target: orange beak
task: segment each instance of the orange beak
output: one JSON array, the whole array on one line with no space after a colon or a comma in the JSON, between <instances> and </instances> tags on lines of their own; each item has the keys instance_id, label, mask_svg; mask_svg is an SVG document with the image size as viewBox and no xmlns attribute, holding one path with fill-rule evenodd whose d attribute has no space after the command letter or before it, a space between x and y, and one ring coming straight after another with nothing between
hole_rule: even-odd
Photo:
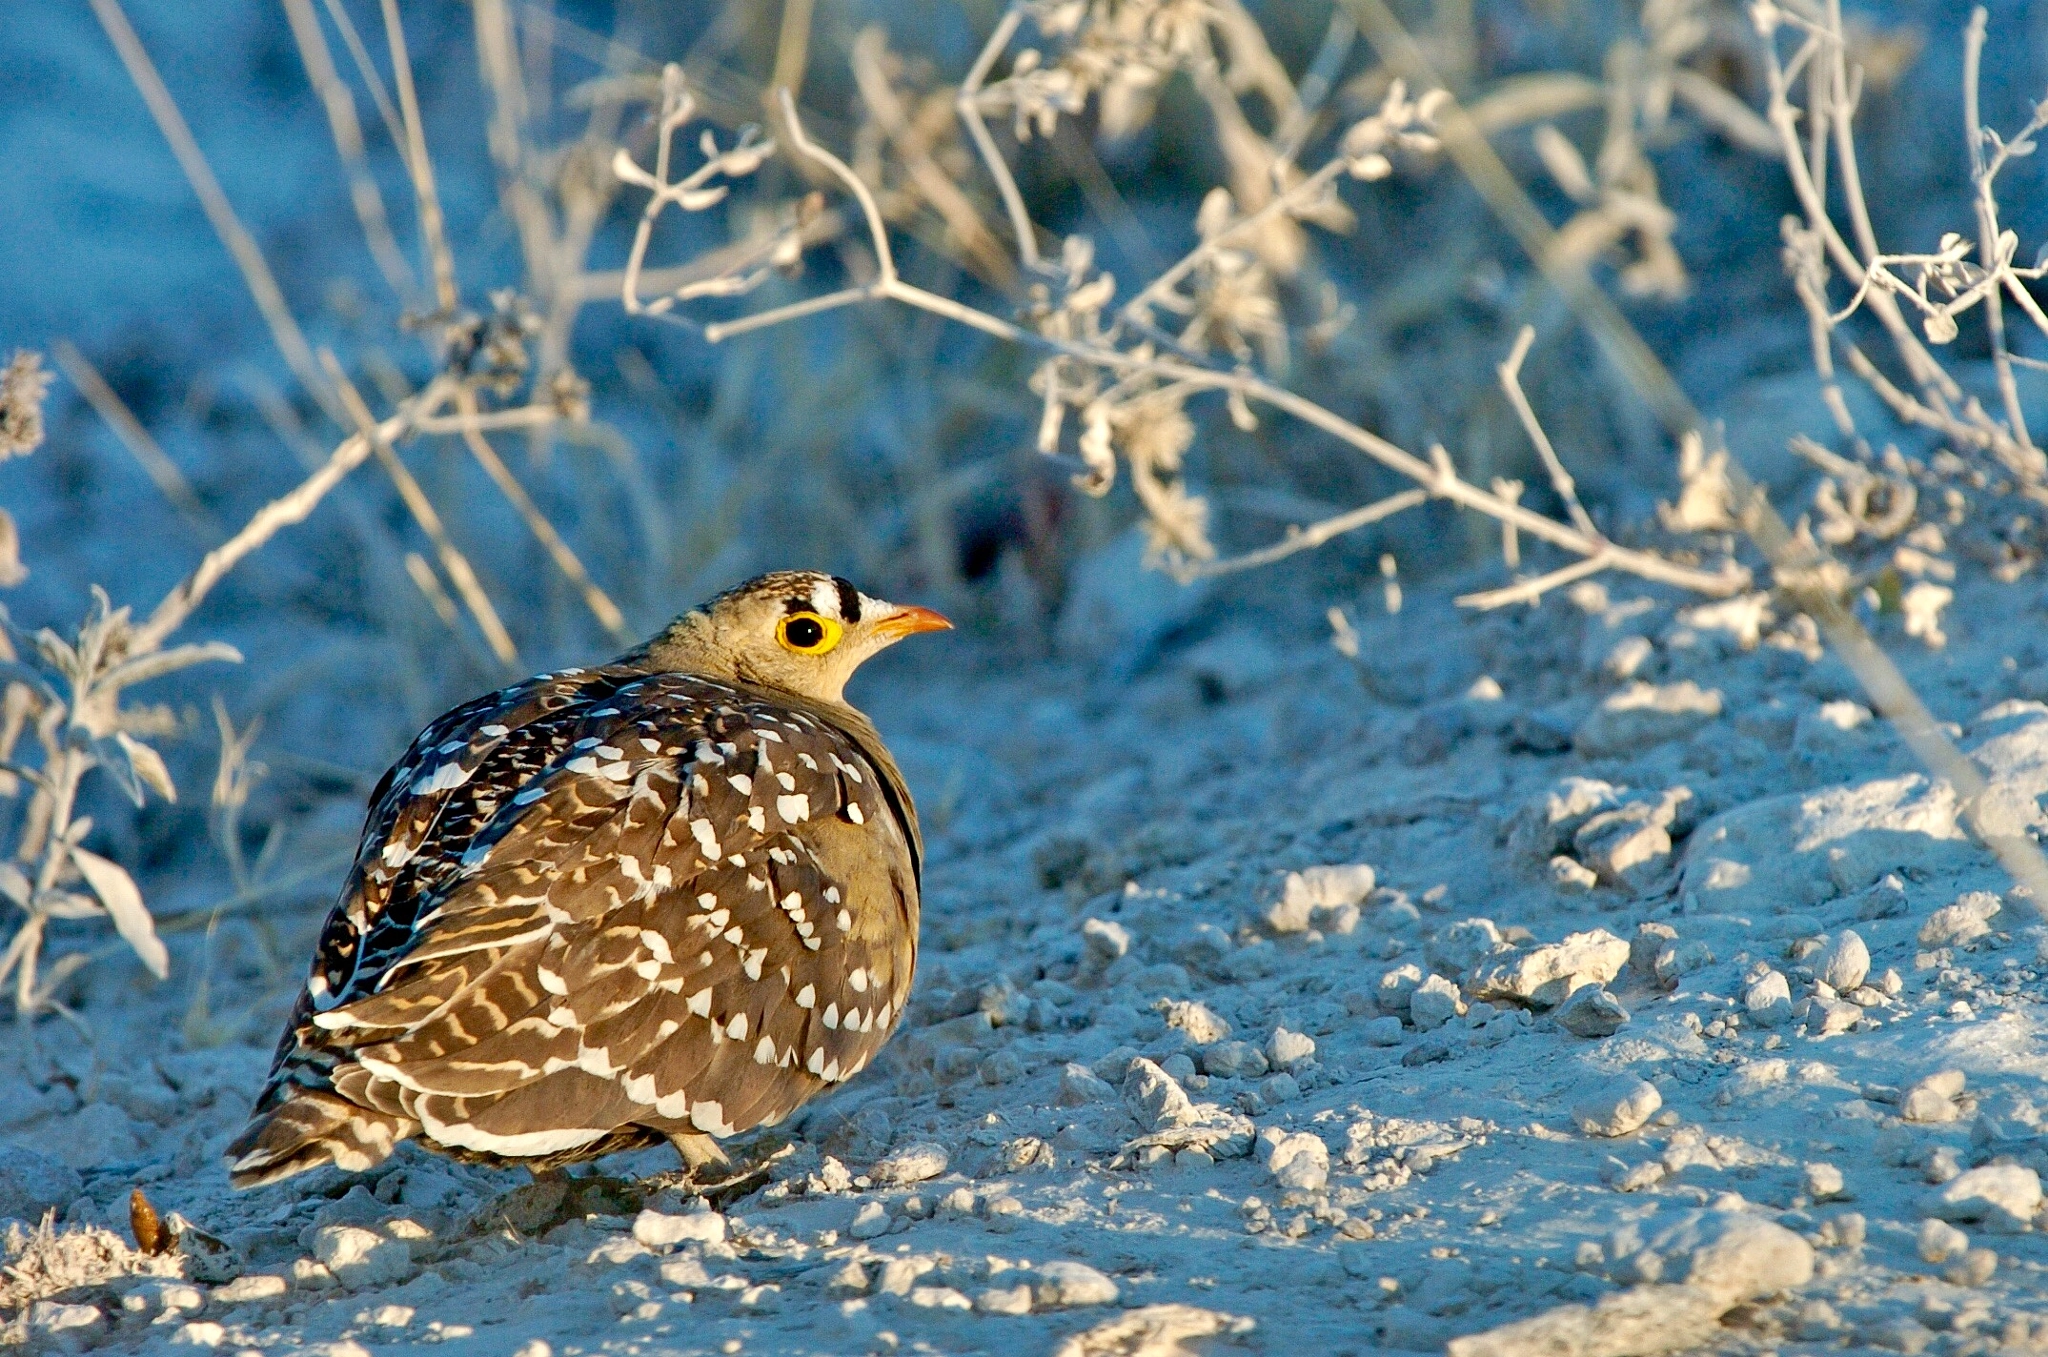
<instances>
[{"instance_id":1,"label":"orange beak","mask_svg":"<svg viewBox=\"0 0 2048 1357\"><path fill-rule=\"evenodd\" d=\"M875 623L875 630L892 642L914 634L952 629L953 624L945 617L932 609L918 606L907 606Z\"/></svg>"}]
</instances>

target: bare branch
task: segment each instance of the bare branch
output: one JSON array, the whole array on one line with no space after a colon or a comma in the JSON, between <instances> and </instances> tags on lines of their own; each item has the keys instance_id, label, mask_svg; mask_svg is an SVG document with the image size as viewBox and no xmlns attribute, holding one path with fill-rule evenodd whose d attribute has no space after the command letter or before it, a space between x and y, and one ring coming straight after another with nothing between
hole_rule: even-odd
<instances>
[{"instance_id":1,"label":"bare branch","mask_svg":"<svg viewBox=\"0 0 2048 1357\"><path fill-rule=\"evenodd\" d=\"M1192 563L1173 572L1184 581L1223 575L1263 566L1300 552L1316 548L1335 538L1426 502L1430 497L1428 490L1416 489L1398 493L1369 505L1304 526L1290 525L1282 539L1266 547L1225 559Z\"/></svg>"},{"instance_id":2,"label":"bare branch","mask_svg":"<svg viewBox=\"0 0 2048 1357\"><path fill-rule=\"evenodd\" d=\"M1588 536L1600 535L1576 494L1575 482L1564 467L1534 411L1520 383L1520 370L1535 337L1535 327L1526 324L1521 330L1508 358L1497 369L1503 390L1514 407L1526 433L1542 459L1555 490L1575 525Z\"/></svg>"}]
</instances>

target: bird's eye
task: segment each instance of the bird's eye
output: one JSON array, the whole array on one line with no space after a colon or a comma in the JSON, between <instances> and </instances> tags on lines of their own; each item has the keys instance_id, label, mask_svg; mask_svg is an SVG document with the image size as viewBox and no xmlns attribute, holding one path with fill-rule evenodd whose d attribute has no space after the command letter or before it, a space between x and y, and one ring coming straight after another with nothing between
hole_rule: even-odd
<instances>
[{"instance_id":1,"label":"bird's eye","mask_svg":"<svg viewBox=\"0 0 2048 1357\"><path fill-rule=\"evenodd\" d=\"M784 648L800 654L819 655L829 652L839 643L844 630L839 622L811 612L800 612L784 618L778 625L777 639Z\"/></svg>"}]
</instances>

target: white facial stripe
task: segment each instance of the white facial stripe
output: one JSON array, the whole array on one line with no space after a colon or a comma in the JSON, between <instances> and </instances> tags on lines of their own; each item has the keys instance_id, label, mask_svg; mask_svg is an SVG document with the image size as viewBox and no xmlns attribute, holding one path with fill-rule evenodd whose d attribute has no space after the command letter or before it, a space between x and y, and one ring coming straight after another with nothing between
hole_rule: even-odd
<instances>
[{"instance_id":1,"label":"white facial stripe","mask_svg":"<svg viewBox=\"0 0 2048 1357\"><path fill-rule=\"evenodd\" d=\"M820 580L814 585L811 599L813 610L822 616L830 618L839 618L839 613L837 588L828 577Z\"/></svg>"}]
</instances>

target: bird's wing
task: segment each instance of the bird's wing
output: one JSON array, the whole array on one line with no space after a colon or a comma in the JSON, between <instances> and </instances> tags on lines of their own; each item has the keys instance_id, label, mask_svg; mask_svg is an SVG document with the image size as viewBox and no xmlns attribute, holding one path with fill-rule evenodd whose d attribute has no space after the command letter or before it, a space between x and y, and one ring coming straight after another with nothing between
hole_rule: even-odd
<instances>
[{"instance_id":1,"label":"bird's wing","mask_svg":"<svg viewBox=\"0 0 2048 1357\"><path fill-rule=\"evenodd\" d=\"M424 912L460 877L465 849L523 785L560 761L572 744L608 724L600 712L645 674L614 669L573 669L542 675L455 708L428 726L383 777L372 795L361 845L343 893L323 928L306 990L311 1010L327 1010L371 991L394 959L410 947Z\"/></svg>"},{"instance_id":2,"label":"bird's wing","mask_svg":"<svg viewBox=\"0 0 2048 1357\"><path fill-rule=\"evenodd\" d=\"M443 1143L504 1155L554 1153L628 1123L723 1134L778 1119L811 1094L864 1068L900 1015L913 969L917 903L906 832L872 762L832 723L703 680L656 674L560 715L585 730L505 796L469 839L458 874L415 917L408 940L370 977L359 971L350 998L310 1019L361 1073L343 1071L371 1101L397 1101ZM484 760L469 779L498 778L494 760Z\"/></svg>"}]
</instances>

